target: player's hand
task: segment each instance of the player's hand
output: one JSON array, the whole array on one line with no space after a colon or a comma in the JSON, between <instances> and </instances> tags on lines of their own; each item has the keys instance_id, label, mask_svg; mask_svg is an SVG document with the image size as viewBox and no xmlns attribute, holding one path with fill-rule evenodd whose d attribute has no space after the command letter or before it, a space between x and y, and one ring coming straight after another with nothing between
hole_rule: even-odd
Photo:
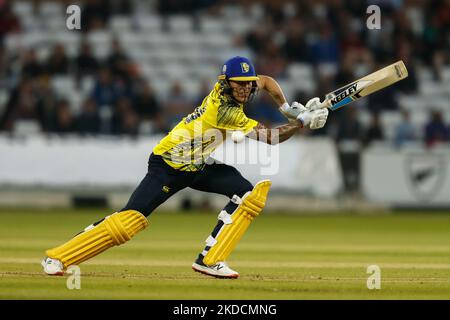
<instances>
[{"instance_id":1,"label":"player's hand","mask_svg":"<svg viewBox=\"0 0 450 320\"><path fill-rule=\"evenodd\" d=\"M289 120L295 120L302 111L305 110L305 107L301 104L295 101L290 105L287 103L284 104L279 108L280 112L284 114Z\"/></svg>"},{"instance_id":2,"label":"player's hand","mask_svg":"<svg viewBox=\"0 0 450 320\"><path fill-rule=\"evenodd\" d=\"M320 98L316 97L315 97L311 99L306 103L305 107L308 111L312 111L316 110L321 109L322 103L320 102Z\"/></svg>"},{"instance_id":3,"label":"player's hand","mask_svg":"<svg viewBox=\"0 0 450 320\"><path fill-rule=\"evenodd\" d=\"M297 119L301 124L302 122L303 127L307 127L309 124L309 128L315 130L313 129L318 129L324 127L325 124L328 116L328 109L326 108L317 109L312 111L306 110L306 106L304 111L300 113Z\"/></svg>"}]
</instances>

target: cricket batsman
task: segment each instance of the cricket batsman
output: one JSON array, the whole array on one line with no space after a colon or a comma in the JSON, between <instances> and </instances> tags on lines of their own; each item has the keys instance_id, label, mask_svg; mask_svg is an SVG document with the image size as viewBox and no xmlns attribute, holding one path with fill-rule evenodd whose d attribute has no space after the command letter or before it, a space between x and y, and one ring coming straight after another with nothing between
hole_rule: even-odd
<instances>
[{"instance_id":1,"label":"cricket batsman","mask_svg":"<svg viewBox=\"0 0 450 320\"><path fill-rule=\"evenodd\" d=\"M218 223L206 240L206 245L193 264L193 270L211 276L222 278L236 278L240 275L226 264L226 260L238 243L251 223L261 212L265 205L271 184L271 180L262 180L254 186L233 167L222 163L212 162L209 156L227 137L227 131L240 132L250 138L272 144L281 143L295 134L299 128L319 129L325 125L329 110L320 107L321 103L319 98L314 98L308 101L305 106L297 102L288 104L278 83L271 77L257 74L250 60L244 57L236 56L225 62L218 80L211 92L193 112L182 119L154 148L149 158L147 174L135 190L124 208L90 225L66 243L46 251L46 258L41 262L45 273L49 275L62 275L67 267L79 264L114 246L120 245L130 240L136 234L148 226L148 216L161 204L177 192L187 187L197 190L225 195L230 199L218 216ZM260 123L246 116L245 108L255 95L259 89L267 91L283 114L289 119L288 123L271 130Z\"/></svg>"}]
</instances>

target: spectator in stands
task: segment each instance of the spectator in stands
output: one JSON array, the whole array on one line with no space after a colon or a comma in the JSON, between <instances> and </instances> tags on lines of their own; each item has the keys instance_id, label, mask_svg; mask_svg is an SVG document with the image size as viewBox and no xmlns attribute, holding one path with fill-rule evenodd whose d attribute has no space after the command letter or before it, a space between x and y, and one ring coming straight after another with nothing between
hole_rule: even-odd
<instances>
[{"instance_id":1,"label":"spectator in stands","mask_svg":"<svg viewBox=\"0 0 450 320\"><path fill-rule=\"evenodd\" d=\"M111 3L111 14L122 15L131 15L133 10L133 3L132 5L133 0L116 0Z\"/></svg>"},{"instance_id":2,"label":"spectator in stands","mask_svg":"<svg viewBox=\"0 0 450 320\"><path fill-rule=\"evenodd\" d=\"M284 76L284 73L286 68L287 62L281 54L278 46L274 40L271 40L266 43L263 53L257 58L257 69L261 71L259 73L269 75L275 78L279 78Z\"/></svg>"},{"instance_id":3,"label":"spectator in stands","mask_svg":"<svg viewBox=\"0 0 450 320\"><path fill-rule=\"evenodd\" d=\"M192 0L185 0L181 1L177 0L156 0L157 8L159 13L164 15L178 13L184 14L193 12L197 10L211 6L220 1L218 0L204 0L200 1Z\"/></svg>"},{"instance_id":4,"label":"spectator in stands","mask_svg":"<svg viewBox=\"0 0 450 320\"><path fill-rule=\"evenodd\" d=\"M68 74L69 70L69 60L66 54L64 44L56 44L53 48L52 52L49 57L47 61L46 71L51 75L64 75Z\"/></svg>"},{"instance_id":5,"label":"spectator in stands","mask_svg":"<svg viewBox=\"0 0 450 320\"><path fill-rule=\"evenodd\" d=\"M92 98L88 98L82 105L81 112L76 119L76 130L80 135L89 134L95 134L99 133L101 124L100 116L98 110L95 100Z\"/></svg>"},{"instance_id":6,"label":"spectator in stands","mask_svg":"<svg viewBox=\"0 0 450 320\"><path fill-rule=\"evenodd\" d=\"M442 25L438 15L435 12L431 13L431 12L426 15L426 19L422 37L423 43L426 48L423 57L424 61L429 65L433 65L433 55L437 52L442 48L443 35ZM438 77L438 75L435 76Z\"/></svg>"},{"instance_id":7,"label":"spectator in stands","mask_svg":"<svg viewBox=\"0 0 450 320\"><path fill-rule=\"evenodd\" d=\"M249 47L256 55L258 55L262 53L264 49L265 45L268 41L269 40L268 33L270 31L267 31L268 27L265 25L261 25L259 26L249 31L249 32L246 36L246 42Z\"/></svg>"},{"instance_id":8,"label":"spectator in stands","mask_svg":"<svg viewBox=\"0 0 450 320\"><path fill-rule=\"evenodd\" d=\"M12 92L6 105L6 107L0 120L0 129L3 130L10 131L14 129L14 122L21 120L34 120L37 122L41 123L42 115L42 110L40 110L38 102L38 97L34 88L34 83L32 79L28 79L24 78L21 82Z\"/></svg>"},{"instance_id":9,"label":"spectator in stands","mask_svg":"<svg viewBox=\"0 0 450 320\"><path fill-rule=\"evenodd\" d=\"M284 77L287 63L298 62L319 65L316 82L319 96L372 71L391 63L396 59L404 59L409 71L409 78L361 100L373 112L398 109L397 93L417 93L419 70L416 66L432 67L436 80L445 81L445 69L450 61L448 35L450 4L446 1L439 0L405 5L398 1L386 1L382 3L383 25L382 32L366 29L364 19L358 19L365 14L366 5L360 1L334 1L324 4L311 1L294 1L264 4L260 3L232 1L233 10L228 10L228 3L215 0L197 1L158 0L152 4L166 14L193 12L200 7L210 7L205 11L199 11L195 14L214 14L230 23L228 12L242 12L252 27L247 34L235 34L235 49L253 51L259 71L279 78ZM39 118L45 131L50 130L48 116L55 107L57 96L42 79L46 68L52 74L63 74L80 77L91 75L98 77L91 95L102 119L100 132L109 134L113 107L119 98L124 96L136 103L135 112L145 120L148 109L144 105L153 105L150 98L140 92L142 79L132 71L134 63L127 54L128 48L122 48L118 40L111 42L112 52L106 57L104 69L100 70L100 62L92 55L90 45L83 41L77 57L72 65L67 66L67 57L60 52L51 57L48 64L41 64L35 49L25 47L18 49L14 41L8 41L3 49L0 41L0 88L14 88L3 92L11 93L6 108L0 108L0 128L11 127L17 115L26 117L34 109L38 115L30 118ZM83 1L82 20L82 32L106 27L111 13L130 13L136 10L136 2L131 0L94 0ZM343 137L350 138L361 130L356 121L345 119L346 111L331 114L326 130L312 132L316 134L330 134L339 139ZM190 110L201 102L191 103L187 100L180 87L174 86L161 115L168 115L168 121L176 121L184 112L177 109ZM11 9L12 1L0 0L0 39L11 32L28 32L21 29L20 22ZM272 121L269 109L261 107L261 119ZM33 78L31 90L26 89L28 78ZM406 123L401 132L408 131ZM53 51L64 51L56 46ZM129 116L129 123L133 122L133 116ZM243 46L242 38L246 40L247 45ZM306 81L301 78L294 81ZM47 17L35 16L39 19ZM335 66L339 66L337 74ZM218 4L211 10L213 4Z\"/></svg>"},{"instance_id":10,"label":"spectator in stands","mask_svg":"<svg viewBox=\"0 0 450 320\"><path fill-rule=\"evenodd\" d=\"M318 65L325 64L329 64L337 66L339 59L339 45L336 39L330 24L325 22L323 22L320 27L320 33L318 39L313 42L311 50L312 52L312 62Z\"/></svg>"},{"instance_id":11,"label":"spectator in stands","mask_svg":"<svg viewBox=\"0 0 450 320\"><path fill-rule=\"evenodd\" d=\"M397 125L395 129L395 133L394 142L395 146L400 147L404 145L409 142L413 141L417 139L417 136L416 129L411 122L410 117L410 113L406 110L402 110L401 115L402 113L402 122Z\"/></svg>"},{"instance_id":12,"label":"spectator in stands","mask_svg":"<svg viewBox=\"0 0 450 320\"><path fill-rule=\"evenodd\" d=\"M126 77L127 69L126 71L127 66L127 62L129 61L128 57L125 52L120 43L118 39L113 39L111 46L111 52L107 59L107 65L112 71L113 75L117 75L121 77Z\"/></svg>"},{"instance_id":13,"label":"spectator in stands","mask_svg":"<svg viewBox=\"0 0 450 320\"><path fill-rule=\"evenodd\" d=\"M320 81L325 81L327 85L327 92L333 91L336 87L340 87L353 81L356 79L368 74L373 71L375 71L372 63L372 59L370 55L366 50L361 50L347 49L346 53L342 57L338 70L334 77L334 84L330 83L330 79L325 78L323 79L319 78ZM320 95L320 91L318 94Z\"/></svg>"},{"instance_id":14,"label":"spectator in stands","mask_svg":"<svg viewBox=\"0 0 450 320\"><path fill-rule=\"evenodd\" d=\"M168 100L165 105L164 110L164 114L167 115L166 122L166 126L171 127L180 121L182 118L184 116L195 108L187 96L184 92L180 82L176 81L172 83L172 85L168 95Z\"/></svg>"},{"instance_id":15,"label":"spectator in stands","mask_svg":"<svg viewBox=\"0 0 450 320\"><path fill-rule=\"evenodd\" d=\"M102 29L106 26L110 16L111 0L90 0L84 2L81 18L82 30L86 32L98 29Z\"/></svg>"},{"instance_id":16,"label":"spectator in stands","mask_svg":"<svg viewBox=\"0 0 450 320\"><path fill-rule=\"evenodd\" d=\"M44 132L48 132L53 129L52 125L53 121L52 119L54 111L58 101L57 95L52 88L51 83L51 78L47 76L42 76L37 78L33 80L34 85L33 85L37 98L38 110L40 110L41 117L40 118L41 126Z\"/></svg>"},{"instance_id":17,"label":"spectator in stands","mask_svg":"<svg viewBox=\"0 0 450 320\"><path fill-rule=\"evenodd\" d=\"M338 120L337 137L338 145L339 159L342 169L345 189L348 191L355 191L359 189L360 173L360 150L359 146L362 141L363 135L363 128L357 117L357 111L358 109L354 107L344 108L333 114Z\"/></svg>"},{"instance_id":18,"label":"spectator in stands","mask_svg":"<svg viewBox=\"0 0 450 320\"><path fill-rule=\"evenodd\" d=\"M426 3L426 22L423 34L424 45L426 49L426 53L424 58L432 67L434 74L434 79L437 81L441 81L444 79L442 71L444 69L444 65L449 63L450 59L450 44L448 40L448 31L450 28L450 5L449 1L431 1Z\"/></svg>"},{"instance_id":19,"label":"spectator in stands","mask_svg":"<svg viewBox=\"0 0 450 320\"><path fill-rule=\"evenodd\" d=\"M363 141L364 146L370 146L371 143L375 141L382 141L384 138L383 130L381 125L379 113L372 113L370 123L365 133Z\"/></svg>"},{"instance_id":20,"label":"spectator in stands","mask_svg":"<svg viewBox=\"0 0 450 320\"><path fill-rule=\"evenodd\" d=\"M22 62L22 67L21 76L22 78L31 77L36 77L40 75L44 72L44 69L42 65L38 60L36 52L34 49L28 49L30 50L26 51L23 57Z\"/></svg>"},{"instance_id":21,"label":"spectator in stands","mask_svg":"<svg viewBox=\"0 0 450 320\"><path fill-rule=\"evenodd\" d=\"M51 131L56 133L63 134L71 133L75 132L75 120L72 114L71 108L67 100L62 100L57 103L55 111L53 117L53 127Z\"/></svg>"},{"instance_id":22,"label":"spectator in stands","mask_svg":"<svg viewBox=\"0 0 450 320\"><path fill-rule=\"evenodd\" d=\"M152 88L149 83L144 83L142 90L136 97L133 104L135 110L139 116L141 118L149 120L155 120L161 111L160 108L159 102Z\"/></svg>"},{"instance_id":23,"label":"spectator in stands","mask_svg":"<svg viewBox=\"0 0 450 320\"><path fill-rule=\"evenodd\" d=\"M273 29L277 29L282 25L283 21L286 17L285 18L285 13L283 9L284 5L283 1L267 1L264 3L265 11L265 17L267 22L271 25Z\"/></svg>"},{"instance_id":24,"label":"spectator in stands","mask_svg":"<svg viewBox=\"0 0 450 320\"><path fill-rule=\"evenodd\" d=\"M75 59L74 64L77 75L80 78L87 75L92 75L96 73L99 68L99 63L95 57L93 56L90 44L85 40L80 47L78 56Z\"/></svg>"},{"instance_id":25,"label":"spectator in stands","mask_svg":"<svg viewBox=\"0 0 450 320\"><path fill-rule=\"evenodd\" d=\"M0 43L0 88L7 88L8 82L8 78L7 80L8 74L8 70L9 66L8 61L8 55L6 49Z\"/></svg>"},{"instance_id":26,"label":"spectator in stands","mask_svg":"<svg viewBox=\"0 0 450 320\"><path fill-rule=\"evenodd\" d=\"M425 142L428 147L431 147L437 143L444 142L449 142L450 138L449 127L444 123L441 111L432 111L430 115L430 121L426 124L425 129Z\"/></svg>"},{"instance_id":27,"label":"spectator in stands","mask_svg":"<svg viewBox=\"0 0 450 320\"><path fill-rule=\"evenodd\" d=\"M393 88L407 94L413 94L417 92L418 86L418 82L416 72L416 67L414 63L412 58L413 50L413 46L409 40L405 38L401 39L403 40L397 42L397 49L396 51L400 59L403 60L408 69L408 77L400 82Z\"/></svg>"},{"instance_id":28,"label":"spectator in stands","mask_svg":"<svg viewBox=\"0 0 450 320\"><path fill-rule=\"evenodd\" d=\"M288 23L288 28L284 45L282 51L290 62L306 62L310 61L311 55L310 57L309 47L306 41L304 30L304 24L301 19L296 18Z\"/></svg>"},{"instance_id":29,"label":"spectator in stands","mask_svg":"<svg viewBox=\"0 0 450 320\"><path fill-rule=\"evenodd\" d=\"M348 140L362 141L363 132L363 128L357 117L357 108L351 107L340 110L342 111L337 115L339 117L338 126L337 137L337 141Z\"/></svg>"},{"instance_id":30,"label":"spectator in stands","mask_svg":"<svg viewBox=\"0 0 450 320\"><path fill-rule=\"evenodd\" d=\"M97 80L93 90L92 95L97 105L101 109L107 106L112 107L117 99L117 94L110 70L108 68L104 68L100 70Z\"/></svg>"},{"instance_id":31,"label":"spectator in stands","mask_svg":"<svg viewBox=\"0 0 450 320\"><path fill-rule=\"evenodd\" d=\"M11 9L11 5L10 5L9 1L0 1L0 46L2 45L4 36L9 33L16 33L21 31L21 26L20 21Z\"/></svg>"},{"instance_id":32,"label":"spectator in stands","mask_svg":"<svg viewBox=\"0 0 450 320\"><path fill-rule=\"evenodd\" d=\"M342 54L345 55L353 53L360 54L364 54L367 50L367 48L360 37L360 34L355 30L351 29L349 30L345 30L347 31L343 34L343 38L340 42L341 44ZM351 28L351 26L348 27Z\"/></svg>"},{"instance_id":33,"label":"spectator in stands","mask_svg":"<svg viewBox=\"0 0 450 320\"><path fill-rule=\"evenodd\" d=\"M396 94L399 90L394 86L389 86L380 91L374 93L367 97L368 109L373 113L378 113L384 110L396 110L399 108L397 99L396 98Z\"/></svg>"},{"instance_id":34,"label":"spectator in stands","mask_svg":"<svg viewBox=\"0 0 450 320\"><path fill-rule=\"evenodd\" d=\"M199 91L196 98L195 99L194 105L196 106L200 106L202 104L204 97L205 97L209 94L211 90L211 86L210 82L206 79L203 79L201 82Z\"/></svg>"},{"instance_id":35,"label":"spectator in stands","mask_svg":"<svg viewBox=\"0 0 450 320\"><path fill-rule=\"evenodd\" d=\"M135 111L133 110L131 102L128 98L124 97L120 97L115 105L112 121L112 133L119 135L126 135L137 136L139 132L139 119Z\"/></svg>"}]
</instances>

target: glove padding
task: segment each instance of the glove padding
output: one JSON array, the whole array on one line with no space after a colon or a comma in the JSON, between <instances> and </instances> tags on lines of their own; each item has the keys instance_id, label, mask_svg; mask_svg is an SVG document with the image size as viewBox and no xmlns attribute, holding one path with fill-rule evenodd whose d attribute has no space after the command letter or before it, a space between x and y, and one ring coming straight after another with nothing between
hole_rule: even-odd
<instances>
[{"instance_id":1,"label":"glove padding","mask_svg":"<svg viewBox=\"0 0 450 320\"><path fill-rule=\"evenodd\" d=\"M281 113L282 113L290 120L294 120L297 118L301 111L305 109L305 107L301 104L295 101L290 105L287 103L283 104L279 109Z\"/></svg>"},{"instance_id":2,"label":"glove padding","mask_svg":"<svg viewBox=\"0 0 450 320\"><path fill-rule=\"evenodd\" d=\"M279 109L281 113L282 113L290 120L294 120L298 118L299 114L305 110L312 111L317 110L322 108L321 101L320 103L320 98L316 97L311 99L307 102L305 106L300 103L295 101L290 105L287 103L283 104Z\"/></svg>"},{"instance_id":3,"label":"glove padding","mask_svg":"<svg viewBox=\"0 0 450 320\"><path fill-rule=\"evenodd\" d=\"M322 108L322 103L320 102L320 98L316 97L311 99L306 103L305 107L307 110L312 111L317 110Z\"/></svg>"},{"instance_id":4,"label":"glove padding","mask_svg":"<svg viewBox=\"0 0 450 320\"><path fill-rule=\"evenodd\" d=\"M325 125L327 118L328 114L328 110L327 108L317 109L312 111L306 110L306 106L304 111L300 113L296 120L300 121L303 125L303 127L309 126L310 129L317 129L321 128Z\"/></svg>"}]
</instances>

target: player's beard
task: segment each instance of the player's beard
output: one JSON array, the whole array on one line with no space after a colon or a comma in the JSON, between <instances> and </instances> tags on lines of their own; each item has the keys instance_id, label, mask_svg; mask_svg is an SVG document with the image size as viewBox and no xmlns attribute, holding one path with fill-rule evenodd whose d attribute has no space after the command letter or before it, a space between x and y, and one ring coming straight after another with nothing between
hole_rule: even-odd
<instances>
[{"instance_id":1,"label":"player's beard","mask_svg":"<svg viewBox=\"0 0 450 320\"><path fill-rule=\"evenodd\" d=\"M251 89L239 88L234 88L233 91L233 98L240 103L244 103L248 102L250 97Z\"/></svg>"}]
</instances>

